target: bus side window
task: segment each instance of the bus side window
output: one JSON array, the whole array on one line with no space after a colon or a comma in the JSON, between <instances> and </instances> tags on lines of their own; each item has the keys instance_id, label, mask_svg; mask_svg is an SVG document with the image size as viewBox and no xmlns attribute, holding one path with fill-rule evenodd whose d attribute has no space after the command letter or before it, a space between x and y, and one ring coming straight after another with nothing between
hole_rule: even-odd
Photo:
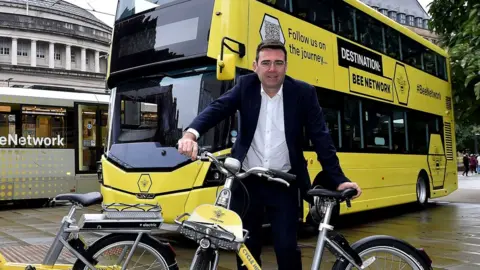
<instances>
[{"instance_id":1,"label":"bus side window","mask_svg":"<svg viewBox=\"0 0 480 270\"><path fill-rule=\"evenodd\" d=\"M354 17L354 9L343 1L337 1L335 7L334 14L335 12L335 28L338 34L346 38L351 40L355 40Z\"/></svg>"},{"instance_id":2,"label":"bus side window","mask_svg":"<svg viewBox=\"0 0 480 270\"><path fill-rule=\"evenodd\" d=\"M345 96L344 103L344 110L343 125L342 129L344 133L343 140L344 149L350 151L360 150L364 148L363 134L363 130L361 109L361 101L354 97Z\"/></svg>"},{"instance_id":3,"label":"bus side window","mask_svg":"<svg viewBox=\"0 0 480 270\"><path fill-rule=\"evenodd\" d=\"M383 31L381 23L374 19L368 15L356 9L356 22L358 41L363 45L372 49L382 52L384 51Z\"/></svg>"},{"instance_id":4,"label":"bus side window","mask_svg":"<svg viewBox=\"0 0 480 270\"><path fill-rule=\"evenodd\" d=\"M438 76L443 79L446 80L448 79L447 75L446 66L446 58L440 55L435 53L436 57L437 63Z\"/></svg>"},{"instance_id":5,"label":"bus side window","mask_svg":"<svg viewBox=\"0 0 480 270\"><path fill-rule=\"evenodd\" d=\"M403 61L408 64L419 69L423 70L423 67L422 54L424 50L424 47L420 44L413 40L403 35L401 38L401 45L402 51Z\"/></svg>"},{"instance_id":6,"label":"bus side window","mask_svg":"<svg viewBox=\"0 0 480 270\"><path fill-rule=\"evenodd\" d=\"M331 5L325 0L315 0L307 3L308 10L306 20L318 26L330 31L333 31L333 22L332 18L333 14ZM305 0L296 0L301 2L305 2Z\"/></svg>"},{"instance_id":7,"label":"bus side window","mask_svg":"<svg viewBox=\"0 0 480 270\"><path fill-rule=\"evenodd\" d=\"M398 153L407 153L409 149L407 142L408 138L407 137L405 113L401 111L394 111L393 114L393 152Z\"/></svg>"},{"instance_id":8,"label":"bus side window","mask_svg":"<svg viewBox=\"0 0 480 270\"><path fill-rule=\"evenodd\" d=\"M407 123L408 127L409 138L409 146L411 150L411 153L416 154L428 154L428 143L429 139L428 128L428 121L424 113L415 111L409 111L407 114L408 119Z\"/></svg>"},{"instance_id":9,"label":"bus side window","mask_svg":"<svg viewBox=\"0 0 480 270\"><path fill-rule=\"evenodd\" d=\"M438 76L437 69L437 67L435 59L435 53L428 49L425 49L425 51L423 54L423 59L424 63L425 71L435 76Z\"/></svg>"},{"instance_id":10,"label":"bus side window","mask_svg":"<svg viewBox=\"0 0 480 270\"><path fill-rule=\"evenodd\" d=\"M397 31L387 26L385 28L385 36L386 50L386 54L391 57L398 60L402 60L399 40L400 42L399 34Z\"/></svg>"},{"instance_id":11,"label":"bus side window","mask_svg":"<svg viewBox=\"0 0 480 270\"><path fill-rule=\"evenodd\" d=\"M291 7L289 3L291 1L287 0L258 0L268 5L283 11L289 13L291 13L292 12Z\"/></svg>"}]
</instances>

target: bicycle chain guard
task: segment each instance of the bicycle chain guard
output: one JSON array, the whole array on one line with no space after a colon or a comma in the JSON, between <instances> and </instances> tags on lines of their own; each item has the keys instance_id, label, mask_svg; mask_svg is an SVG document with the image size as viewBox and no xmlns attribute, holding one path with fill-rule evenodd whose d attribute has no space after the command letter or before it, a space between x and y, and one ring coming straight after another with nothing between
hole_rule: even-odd
<instances>
[{"instance_id":1,"label":"bicycle chain guard","mask_svg":"<svg viewBox=\"0 0 480 270\"><path fill-rule=\"evenodd\" d=\"M361 266L363 264L362 260L358 254L351 247L346 238L342 235L334 231L328 231L327 236L331 241L335 243L346 253L353 259L356 264ZM344 256L341 254L336 250L335 250L327 241L326 246L332 254L334 254L337 258L341 258Z\"/></svg>"}]
</instances>

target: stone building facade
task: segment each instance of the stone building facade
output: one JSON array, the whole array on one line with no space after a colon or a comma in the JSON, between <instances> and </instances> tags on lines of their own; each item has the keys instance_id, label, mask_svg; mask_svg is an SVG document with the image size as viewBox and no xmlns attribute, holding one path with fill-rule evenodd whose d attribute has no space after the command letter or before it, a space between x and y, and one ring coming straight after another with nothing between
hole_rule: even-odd
<instances>
[{"instance_id":1,"label":"stone building facade","mask_svg":"<svg viewBox=\"0 0 480 270\"><path fill-rule=\"evenodd\" d=\"M433 43L438 45L438 35L429 30L428 23L430 17L417 0L361 0L361 1L384 15L401 24Z\"/></svg>"},{"instance_id":2,"label":"stone building facade","mask_svg":"<svg viewBox=\"0 0 480 270\"><path fill-rule=\"evenodd\" d=\"M105 92L105 76L107 68L107 59L112 29L86 10L62 0L0 0L0 86L32 88L44 88L94 92Z\"/></svg>"}]
</instances>

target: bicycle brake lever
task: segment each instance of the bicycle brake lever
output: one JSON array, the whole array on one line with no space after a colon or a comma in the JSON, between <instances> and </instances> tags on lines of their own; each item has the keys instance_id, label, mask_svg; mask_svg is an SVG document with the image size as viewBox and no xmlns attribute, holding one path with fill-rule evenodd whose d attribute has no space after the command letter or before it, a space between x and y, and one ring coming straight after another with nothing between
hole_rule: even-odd
<instances>
[{"instance_id":1,"label":"bicycle brake lever","mask_svg":"<svg viewBox=\"0 0 480 270\"><path fill-rule=\"evenodd\" d=\"M346 199L346 204L349 209L351 207L351 203L349 199Z\"/></svg>"},{"instance_id":2,"label":"bicycle brake lever","mask_svg":"<svg viewBox=\"0 0 480 270\"><path fill-rule=\"evenodd\" d=\"M291 185L286 181L282 179L278 178L268 177L268 180L271 181L275 181L283 184L287 186L288 187Z\"/></svg>"}]
</instances>

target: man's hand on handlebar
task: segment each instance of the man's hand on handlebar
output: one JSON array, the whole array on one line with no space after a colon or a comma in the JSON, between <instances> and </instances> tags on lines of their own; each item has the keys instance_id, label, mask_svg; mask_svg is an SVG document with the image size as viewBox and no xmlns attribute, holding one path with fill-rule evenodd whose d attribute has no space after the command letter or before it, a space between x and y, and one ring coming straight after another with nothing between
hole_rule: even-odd
<instances>
[{"instance_id":1,"label":"man's hand on handlebar","mask_svg":"<svg viewBox=\"0 0 480 270\"><path fill-rule=\"evenodd\" d=\"M197 144L195 135L189 132L186 132L182 138L178 141L178 151L179 153L189 157L193 160L197 160L198 148L198 142Z\"/></svg>"},{"instance_id":2,"label":"man's hand on handlebar","mask_svg":"<svg viewBox=\"0 0 480 270\"><path fill-rule=\"evenodd\" d=\"M362 193L361 189L358 185L357 183L353 182L344 182L337 187L337 191L341 191L346 189L349 188L353 188L357 190L357 194L353 197L351 198L353 199L358 198L361 194Z\"/></svg>"}]
</instances>

